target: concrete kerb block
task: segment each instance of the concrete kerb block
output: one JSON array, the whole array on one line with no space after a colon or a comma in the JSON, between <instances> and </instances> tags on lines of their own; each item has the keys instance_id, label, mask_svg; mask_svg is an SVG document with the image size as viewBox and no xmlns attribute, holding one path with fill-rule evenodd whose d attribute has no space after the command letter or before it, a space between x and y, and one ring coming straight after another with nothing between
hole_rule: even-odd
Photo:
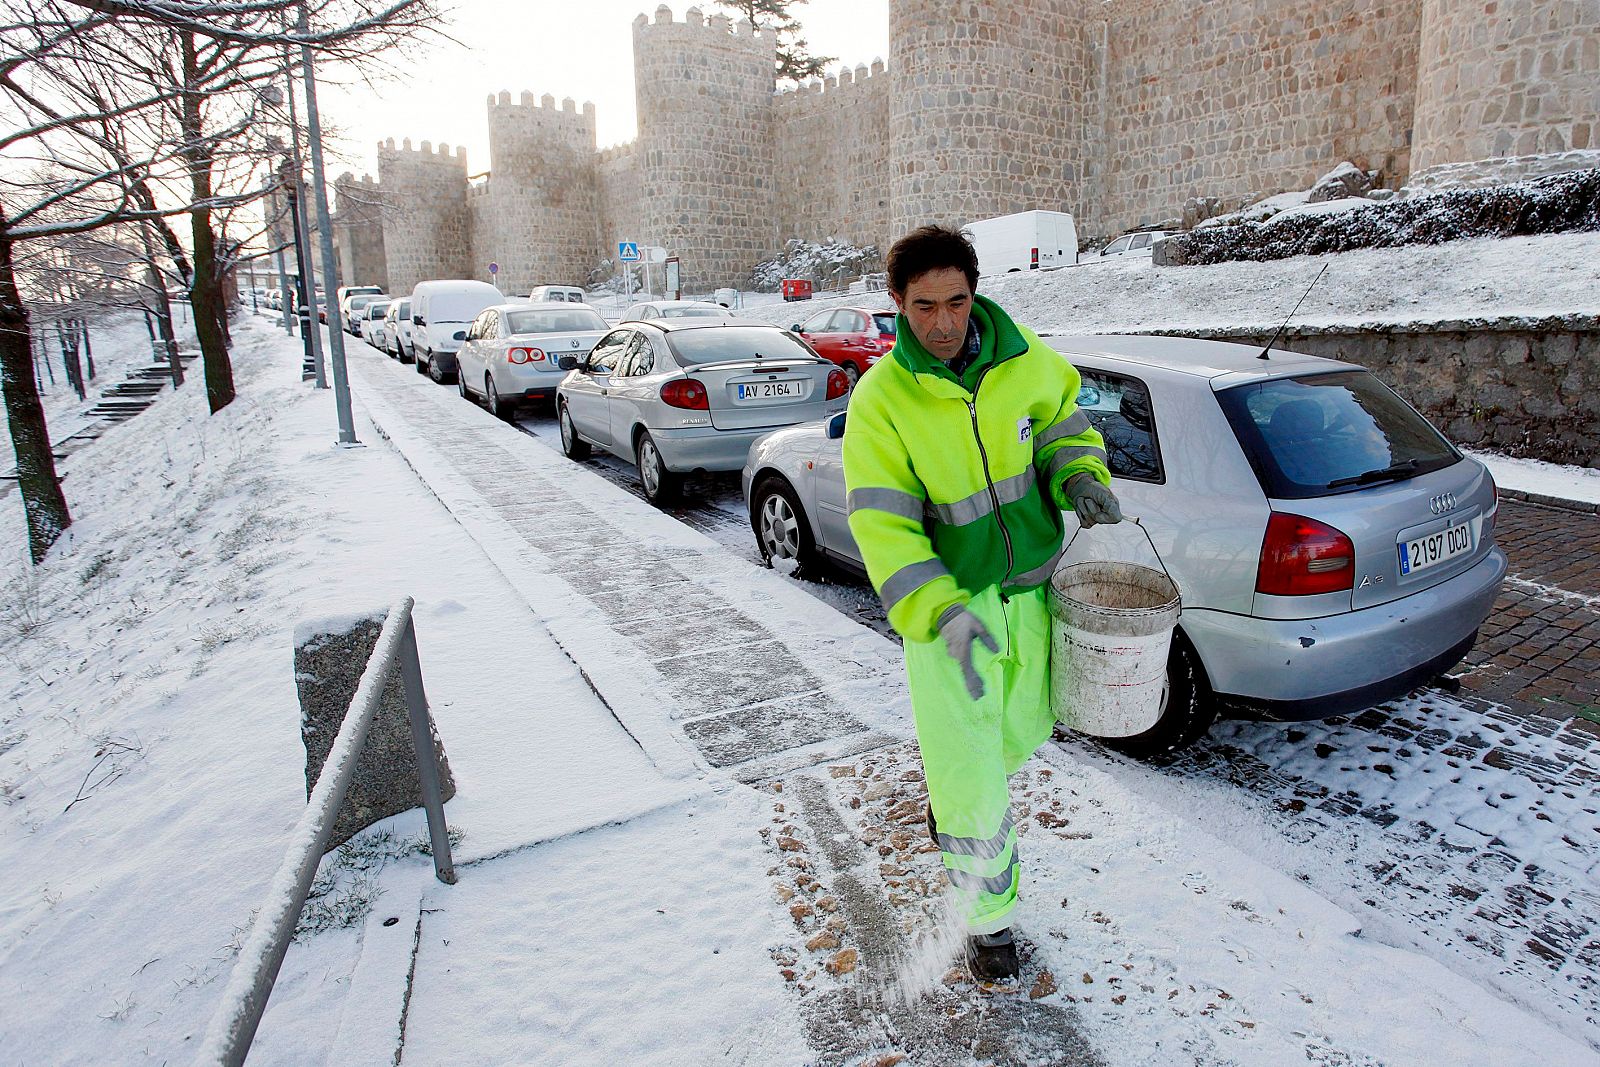
<instances>
[{"instance_id":1,"label":"concrete kerb block","mask_svg":"<svg viewBox=\"0 0 1600 1067\"><path fill-rule=\"evenodd\" d=\"M306 786L308 799L341 727L382 628L383 612L368 617L319 620L302 624L295 632L295 679L301 707L301 733L306 752ZM362 830L390 816L423 806L423 799L399 663L393 666L360 756L352 782L336 820L328 848L334 849ZM456 791L441 740L431 726L433 749L439 765L442 801L448 801Z\"/></svg>"}]
</instances>

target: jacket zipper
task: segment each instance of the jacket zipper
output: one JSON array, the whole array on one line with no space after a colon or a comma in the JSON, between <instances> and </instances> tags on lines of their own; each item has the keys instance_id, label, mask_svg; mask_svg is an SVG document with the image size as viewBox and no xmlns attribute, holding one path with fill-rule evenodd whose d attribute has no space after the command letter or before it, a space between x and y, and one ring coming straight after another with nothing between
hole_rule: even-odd
<instances>
[{"instance_id":1,"label":"jacket zipper","mask_svg":"<svg viewBox=\"0 0 1600 1067\"><path fill-rule=\"evenodd\" d=\"M1001 512L1001 506L996 488L993 482L986 451L981 437L976 408L977 394L989 368L985 367L980 373L974 386L972 398L966 401L973 431L979 452L984 476L997 522L1003 538L1007 560L1007 569L1001 584L1003 602L1008 599L1003 592L1004 585L1009 579L1014 566L1014 554L1012 541Z\"/></svg>"}]
</instances>

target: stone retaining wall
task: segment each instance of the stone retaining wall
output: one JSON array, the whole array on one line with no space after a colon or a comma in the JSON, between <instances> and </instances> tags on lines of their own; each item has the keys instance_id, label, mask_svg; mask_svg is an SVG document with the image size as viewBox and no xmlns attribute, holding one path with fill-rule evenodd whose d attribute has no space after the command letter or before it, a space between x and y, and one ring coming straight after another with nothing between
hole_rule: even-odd
<instances>
[{"instance_id":1,"label":"stone retaining wall","mask_svg":"<svg viewBox=\"0 0 1600 1067\"><path fill-rule=\"evenodd\" d=\"M1434 422L1453 443L1556 463L1600 466L1600 316L1575 315L1537 319L1463 320L1424 324L1293 328L1285 330L1275 348L1348 361L1367 367ZM1262 346L1272 332L1217 330L1148 331Z\"/></svg>"}]
</instances>

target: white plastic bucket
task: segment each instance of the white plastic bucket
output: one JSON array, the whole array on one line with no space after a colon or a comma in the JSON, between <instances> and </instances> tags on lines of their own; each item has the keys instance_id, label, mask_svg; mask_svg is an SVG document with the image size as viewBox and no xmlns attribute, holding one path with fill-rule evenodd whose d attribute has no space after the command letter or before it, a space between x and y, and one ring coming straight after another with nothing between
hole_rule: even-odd
<instances>
[{"instance_id":1,"label":"white plastic bucket","mask_svg":"<svg viewBox=\"0 0 1600 1067\"><path fill-rule=\"evenodd\" d=\"M1162 571L1127 562L1086 562L1059 567L1050 581L1048 604L1053 617L1051 645L1051 702L1055 718L1070 729L1095 737L1112 738L1128 737L1148 731L1159 720L1172 631L1181 613L1181 600L1175 583Z\"/></svg>"}]
</instances>

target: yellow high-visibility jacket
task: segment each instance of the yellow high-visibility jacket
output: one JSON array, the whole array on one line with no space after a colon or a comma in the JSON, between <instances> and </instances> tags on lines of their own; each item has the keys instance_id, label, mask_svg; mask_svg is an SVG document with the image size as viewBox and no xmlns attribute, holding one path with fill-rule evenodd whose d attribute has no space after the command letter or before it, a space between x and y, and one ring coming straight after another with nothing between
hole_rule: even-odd
<instances>
[{"instance_id":1,"label":"yellow high-visibility jacket","mask_svg":"<svg viewBox=\"0 0 1600 1067\"><path fill-rule=\"evenodd\" d=\"M1081 379L1074 366L985 297L977 296L972 311L982 341L979 355L961 377L924 350L901 315L891 358L882 359L860 378L850 399L843 450L849 524L892 625L909 641L932 641L942 612L995 584L1004 595L1048 582L1060 556L1064 526L1061 510L1072 507L1061 486L1072 475L1086 471L1108 486L1110 478L1102 437L1076 405Z\"/></svg>"}]
</instances>

